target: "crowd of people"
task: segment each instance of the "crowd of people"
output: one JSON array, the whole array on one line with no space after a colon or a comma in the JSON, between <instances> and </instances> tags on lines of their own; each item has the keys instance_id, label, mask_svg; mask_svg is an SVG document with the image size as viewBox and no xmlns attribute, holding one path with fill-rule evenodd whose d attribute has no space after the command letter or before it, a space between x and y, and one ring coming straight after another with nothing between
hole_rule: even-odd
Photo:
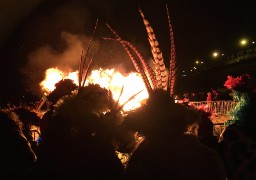
<instances>
[{"instance_id":1,"label":"crowd of people","mask_svg":"<svg viewBox=\"0 0 256 180\"><path fill-rule=\"evenodd\" d=\"M197 91L185 92L180 94L176 94L175 97L176 100L178 101L182 101L186 102L191 101L208 101L229 100L233 100L233 96L232 91L226 88L222 89L219 89L221 90L215 89L210 89L202 91Z\"/></svg>"},{"instance_id":2,"label":"crowd of people","mask_svg":"<svg viewBox=\"0 0 256 180\"><path fill-rule=\"evenodd\" d=\"M210 118L211 113L206 111L201 107L196 107L183 103L174 102L175 97L171 97L163 90L154 90L150 95L146 103L137 109L126 112L122 111L123 106L114 100L110 90L101 87L97 84L92 84L82 87L77 87L71 79L60 80L55 86L55 90L48 95L44 112L32 107L22 106L0 108L0 150L1 176L10 179L60 179L64 180L85 179L95 180L108 179L140 180L145 179L193 179L197 180L256 179L256 123L255 119L256 95L256 79L248 75L243 75L234 78L230 75L224 85L233 92L233 96L239 103L232 112L232 124L225 128L219 138L213 135L213 124ZM32 136L32 127L37 127L41 135L35 140ZM123 163L117 153L124 153L129 154L128 162Z\"/></svg>"}]
</instances>

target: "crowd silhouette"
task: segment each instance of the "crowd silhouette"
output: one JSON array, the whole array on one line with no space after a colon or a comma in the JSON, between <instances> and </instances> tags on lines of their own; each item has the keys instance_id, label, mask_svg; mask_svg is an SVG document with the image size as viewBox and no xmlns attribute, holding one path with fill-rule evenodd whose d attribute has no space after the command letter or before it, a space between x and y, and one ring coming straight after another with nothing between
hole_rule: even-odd
<instances>
[{"instance_id":1,"label":"crowd silhouette","mask_svg":"<svg viewBox=\"0 0 256 180\"><path fill-rule=\"evenodd\" d=\"M0 115L0 130L1 176L16 179L64 179L68 180L79 179L90 179L94 180L105 179L122 179L126 180L149 179L193 179L197 180L256 179L256 125L254 116L256 103L255 86L255 79L246 74L235 78L229 77L225 84L227 88L232 90L239 103L232 113L234 123L225 128L219 139L213 133L213 124L210 118L211 114L202 108L194 107L187 104L178 103L162 89L152 91L147 102L137 109L124 113L121 106L113 99L111 91L101 87L97 84L92 84L82 87L76 86L72 80L62 80L57 83L54 90L48 95L43 111L34 107L22 106L1 108ZM41 133L37 139L31 135L34 127ZM122 162L120 157L121 153L128 154L127 162Z\"/></svg>"}]
</instances>

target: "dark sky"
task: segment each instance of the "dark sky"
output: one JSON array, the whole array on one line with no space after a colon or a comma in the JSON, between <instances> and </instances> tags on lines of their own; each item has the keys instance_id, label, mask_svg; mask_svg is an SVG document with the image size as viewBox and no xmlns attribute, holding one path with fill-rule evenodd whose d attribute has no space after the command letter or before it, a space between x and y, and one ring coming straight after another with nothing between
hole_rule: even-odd
<instances>
[{"instance_id":1,"label":"dark sky","mask_svg":"<svg viewBox=\"0 0 256 180\"><path fill-rule=\"evenodd\" d=\"M155 32L165 59L168 60L170 47L168 27L165 5L167 3L169 7L174 34L177 56L177 60L180 70L191 68L194 62L198 58L206 62L211 61L211 51L218 50L226 55L238 49L238 42L243 36L252 40L256 40L256 25L255 21L256 17L254 1L240 0L218 0L214 1L196 0L124 0L120 1L116 0L64 0L60 1L48 0L0 0L0 21L1 25L0 32L1 78L1 91L0 96L3 101L12 97L21 96L28 93L40 94L40 87L37 85L43 80L45 70L51 67L59 67L64 70L78 70L82 44L87 42L91 36L97 17L99 21L91 48L91 54L95 54L94 67L115 67L127 72L133 69L130 60L120 44L114 41L108 40L103 40L102 37L114 37L112 33L106 28L105 23L107 23L125 40L129 41L139 49L146 59L150 59L151 55L144 26L138 11L138 7L140 7L151 24Z\"/></svg>"}]
</instances>

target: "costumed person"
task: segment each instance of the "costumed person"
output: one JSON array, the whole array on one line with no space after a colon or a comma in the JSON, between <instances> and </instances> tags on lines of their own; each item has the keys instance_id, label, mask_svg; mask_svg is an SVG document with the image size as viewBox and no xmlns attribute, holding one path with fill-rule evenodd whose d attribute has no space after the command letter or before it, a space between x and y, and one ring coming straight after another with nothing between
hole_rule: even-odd
<instances>
[{"instance_id":1,"label":"costumed person","mask_svg":"<svg viewBox=\"0 0 256 180\"><path fill-rule=\"evenodd\" d=\"M219 141L221 148L221 154L225 164L228 175L228 179L242 179L246 180L251 179L256 179L256 121L255 117L256 99L256 79L249 74L245 74L234 78L232 76L228 76L224 86L233 91L233 97L235 101L238 101L238 103L231 113L231 119L228 124L226 122L226 127L222 133Z\"/></svg>"},{"instance_id":2,"label":"costumed person","mask_svg":"<svg viewBox=\"0 0 256 180\"><path fill-rule=\"evenodd\" d=\"M89 84L88 86L82 87L74 91L71 95L65 96L58 101L55 105L51 117L51 121L52 125L47 128L51 128L48 132L46 139L41 142L40 151L38 172L35 174L43 179L51 178L62 179L90 179L94 180L103 179L119 179L123 173L124 166L116 154L116 148L114 145L113 141L119 139L114 137L120 133L119 128L122 117L120 112L112 113L112 109L115 105L116 102L113 100L111 92L104 88L102 88L97 84Z\"/></svg>"},{"instance_id":3,"label":"costumed person","mask_svg":"<svg viewBox=\"0 0 256 180\"><path fill-rule=\"evenodd\" d=\"M189 134L187 132L189 126L200 121L200 114L194 109L182 104L177 103L163 90L158 89L151 93L147 102L145 105L129 113L126 117L125 121L127 126L143 135L145 139L144 139L131 156L124 174L124 179L128 180L141 179L139 180L154 179L192 179L197 180L201 179L214 180L225 180L226 176L223 162L216 151L200 143L195 135Z\"/></svg>"},{"instance_id":4,"label":"costumed person","mask_svg":"<svg viewBox=\"0 0 256 180\"><path fill-rule=\"evenodd\" d=\"M0 112L0 162L1 166L0 171L0 179L25 179L30 177L30 175L34 169L37 158L32 148L30 142L26 138L22 131L23 125L16 114L8 109L1 109Z\"/></svg>"}]
</instances>

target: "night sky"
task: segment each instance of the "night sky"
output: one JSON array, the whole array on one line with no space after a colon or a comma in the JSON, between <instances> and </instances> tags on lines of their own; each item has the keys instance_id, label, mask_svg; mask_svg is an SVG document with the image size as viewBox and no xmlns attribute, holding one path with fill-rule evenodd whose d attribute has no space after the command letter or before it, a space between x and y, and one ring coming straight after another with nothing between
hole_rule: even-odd
<instances>
[{"instance_id":1,"label":"night sky","mask_svg":"<svg viewBox=\"0 0 256 180\"><path fill-rule=\"evenodd\" d=\"M146 33L142 20L138 12L139 6L151 24L155 32L165 59L168 61L170 47L168 26L165 6L167 2L171 18L176 46L177 60L180 71L190 69L196 60L200 59L206 63L213 61L211 57L212 51L217 50L227 55L239 49L238 42L243 36L252 41L256 40L256 15L254 1L240 0L219 0L213 1L193 0L124 0L120 1L114 0L64 0L60 1L48 0L0 0L0 27L1 83L0 104L13 99L26 98L26 94L34 94L40 98L40 88L38 84L43 80L45 70L51 67L58 67L64 70L77 70L81 54L82 45L89 41L97 18L99 22L96 30L90 53L95 54L94 67L116 67L124 72L135 71L128 56L119 43L109 40L104 40L103 37L114 38L113 34L107 28L105 24L108 23L123 39L128 41L137 47L146 59L150 59L151 55Z\"/></svg>"}]
</instances>

